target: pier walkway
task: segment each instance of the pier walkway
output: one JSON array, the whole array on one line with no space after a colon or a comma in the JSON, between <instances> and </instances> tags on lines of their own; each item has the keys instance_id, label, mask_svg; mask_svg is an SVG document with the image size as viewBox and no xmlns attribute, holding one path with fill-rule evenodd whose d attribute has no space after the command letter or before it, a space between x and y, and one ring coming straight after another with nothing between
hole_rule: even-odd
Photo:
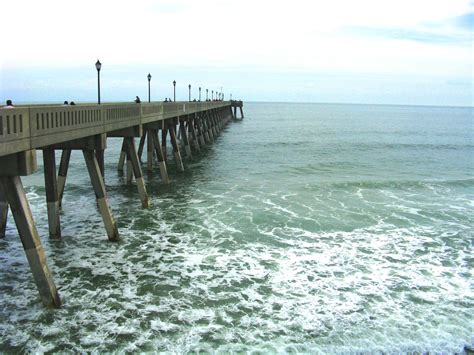
<instances>
[{"instance_id":1,"label":"pier walkway","mask_svg":"<svg viewBox=\"0 0 474 355\"><path fill-rule=\"evenodd\" d=\"M123 139L118 170L126 170L127 184L135 180L138 194L143 208L151 206L143 176L141 158L145 149L147 153L146 168L150 172L157 163L163 183L169 183L167 168L167 142L171 143L174 160L178 171L184 171L185 167L181 154L183 150L187 159L199 152L203 146L210 144L230 120L237 118L237 108L240 108L240 119L243 114L241 101L201 101L195 102L172 102L81 104L73 106L53 105L34 105L0 109L0 237L4 238L9 208L12 214L42 301L47 307L59 307L61 303L24 190L21 178L37 171L36 150L41 149L43 153L44 176L47 205L49 234L51 238L61 238L60 208L72 150L81 150L97 201L98 210L102 217L108 239L116 242L119 238L119 232L106 197L104 178L104 160L108 137L119 137ZM62 152L59 166L56 170L55 150ZM140 138L137 148L135 138Z\"/></svg>"}]
</instances>

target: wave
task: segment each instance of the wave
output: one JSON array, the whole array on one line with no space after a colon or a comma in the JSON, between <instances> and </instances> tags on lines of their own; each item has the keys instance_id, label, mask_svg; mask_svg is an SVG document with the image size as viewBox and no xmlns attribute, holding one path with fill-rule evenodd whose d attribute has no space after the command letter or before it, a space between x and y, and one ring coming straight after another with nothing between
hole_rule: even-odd
<instances>
[{"instance_id":1,"label":"wave","mask_svg":"<svg viewBox=\"0 0 474 355\"><path fill-rule=\"evenodd\" d=\"M336 188L354 188L377 189L389 189L418 188L430 188L434 186L445 187L474 187L474 178L468 178L464 179L430 180L390 180L378 181L374 180L358 181L337 182L327 184Z\"/></svg>"}]
</instances>

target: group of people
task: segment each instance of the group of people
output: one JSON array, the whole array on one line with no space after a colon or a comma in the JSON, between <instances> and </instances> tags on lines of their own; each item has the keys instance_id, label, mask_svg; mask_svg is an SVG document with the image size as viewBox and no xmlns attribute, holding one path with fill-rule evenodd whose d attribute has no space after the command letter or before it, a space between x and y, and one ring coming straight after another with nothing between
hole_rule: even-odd
<instances>
[{"instance_id":1,"label":"group of people","mask_svg":"<svg viewBox=\"0 0 474 355\"><path fill-rule=\"evenodd\" d=\"M8 99L10 100L6 100L6 106L2 107L5 108L14 108L14 106L12 100ZM63 106L72 106L76 105L74 101L68 102L69 101L64 101ZM141 101L139 97L137 95L136 98L134 101L136 103L141 103ZM170 99L172 98L165 98L164 102L174 102ZM214 99L216 100L214 100L208 99L205 101L223 101L221 100ZM192 101L196 102L196 98Z\"/></svg>"},{"instance_id":2,"label":"group of people","mask_svg":"<svg viewBox=\"0 0 474 355\"><path fill-rule=\"evenodd\" d=\"M6 105L2 108L14 108L14 106L12 100L8 99L7 101L6 99ZM63 106L67 106L71 105L72 106L76 105L74 101L72 101L69 103L68 101L64 101Z\"/></svg>"}]
</instances>

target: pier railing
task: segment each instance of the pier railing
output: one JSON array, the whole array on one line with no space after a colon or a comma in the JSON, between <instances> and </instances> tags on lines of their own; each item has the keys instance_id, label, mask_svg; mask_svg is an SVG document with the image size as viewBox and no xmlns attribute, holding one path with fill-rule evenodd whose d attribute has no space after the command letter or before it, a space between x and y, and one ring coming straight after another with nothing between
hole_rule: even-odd
<instances>
[{"instance_id":1,"label":"pier railing","mask_svg":"<svg viewBox=\"0 0 474 355\"><path fill-rule=\"evenodd\" d=\"M70 106L54 105L42 105L22 106L11 108L0 108L0 156L7 155L31 149L35 149L72 140L153 122L223 107L230 106L230 101L208 101L206 102L184 102L128 103L82 104Z\"/></svg>"}]
</instances>

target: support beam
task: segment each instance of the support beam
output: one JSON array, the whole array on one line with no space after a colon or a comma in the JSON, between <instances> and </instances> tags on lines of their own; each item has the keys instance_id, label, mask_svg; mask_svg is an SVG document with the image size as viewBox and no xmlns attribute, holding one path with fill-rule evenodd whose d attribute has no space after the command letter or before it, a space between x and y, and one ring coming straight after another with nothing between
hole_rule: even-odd
<instances>
[{"instance_id":1,"label":"support beam","mask_svg":"<svg viewBox=\"0 0 474 355\"><path fill-rule=\"evenodd\" d=\"M192 158L192 154L187 133L187 131L185 125L185 121L181 121L179 127L181 135L182 140L184 144L185 149L187 158Z\"/></svg>"},{"instance_id":2,"label":"support beam","mask_svg":"<svg viewBox=\"0 0 474 355\"><path fill-rule=\"evenodd\" d=\"M196 114L195 119L196 127L198 131L198 135L200 142L201 147L205 146L206 142L206 140L204 136L204 132L203 128L201 115Z\"/></svg>"},{"instance_id":3,"label":"support beam","mask_svg":"<svg viewBox=\"0 0 474 355\"><path fill-rule=\"evenodd\" d=\"M132 163L128 154L127 152L126 159L126 183L127 185L131 185L133 181L133 170Z\"/></svg>"},{"instance_id":4,"label":"support beam","mask_svg":"<svg viewBox=\"0 0 474 355\"><path fill-rule=\"evenodd\" d=\"M57 181L58 197L58 203L59 207L61 207L65 186L69 164L71 153L71 149L63 149L62 152L59 168Z\"/></svg>"},{"instance_id":5,"label":"support beam","mask_svg":"<svg viewBox=\"0 0 474 355\"><path fill-rule=\"evenodd\" d=\"M182 161L181 155L179 149L179 147L177 143L175 131L174 124L170 124L168 128L170 133L170 139L173 147L175 162L177 166L177 170L181 172L184 171L184 167Z\"/></svg>"},{"instance_id":6,"label":"support beam","mask_svg":"<svg viewBox=\"0 0 474 355\"><path fill-rule=\"evenodd\" d=\"M167 162L167 147L166 149L167 134L168 130L166 124L165 126L162 130L162 142L161 140L162 150L161 148L163 155L164 161Z\"/></svg>"},{"instance_id":7,"label":"support beam","mask_svg":"<svg viewBox=\"0 0 474 355\"><path fill-rule=\"evenodd\" d=\"M0 177L0 182L6 195L7 200L11 206L12 212L32 273L43 304L48 307L60 307L61 301L47 263L46 256L43 249L23 187L19 176L11 176L9 177Z\"/></svg>"},{"instance_id":8,"label":"support beam","mask_svg":"<svg viewBox=\"0 0 474 355\"><path fill-rule=\"evenodd\" d=\"M140 138L138 153L138 155L140 162L141 162L145 141L146 136L147 138L147 131L145 130Z\"/></svg>"},{"instance_id":9,"label":"support beam","mask_svg":"<svg viewBox=\"0 0 474 355\"><path fill-rule=\"evenodd\" d=\"M146 133L147 139L147 171L151 173L153 169L153 162L154 154L153 147L153 143L148 131L149 130L145 131L144 136Z\"/></svg>"},{"instance_id":10,"label":"support beam","mask_svg":"<svg viewBox=\"0 0 474 355\"><path fill-rule=\"evenodd\" d=\"M125 138L122 143L122 145L120 155L118 165L118 171L122 171L124 170L124 166L126 155L126 147Z\"/></svg>"},{"instance_id":11,"label":"support beam","mask_svg":"<svg viewBox=\"0 0 474 355\"><path fill-rule=\"evenodd\" d=\"M100 170L103 178L104 176L105 178L105 150L103 149L99 149L97 148L95 152Z\"/></svg>"},{"instance_id":12,"label":"support beam","mask_svg":"<svg viewBox=\"0 0 474 355\"><path fill-rule=\"evenodd\" d=\"M8 203L6 198L6 194L4 193L2 185L0 183L0 238L1 238L5 237L6 233L6 228L8 216Z\"/></svg>"},{"instance_id":13,"label":"support beam","mask_svg":"<svg viewBox=\"0 0 474 355\"><path fill-rule=\"evenodd\" d=\"M91 181L96 197L98 206L107 232L108 238L111 241L116 241L119 239L119 235L115 220L113 218L106 196L105 186L98 164L96 157L93 150L83 149L83 153L84 157Z\"/></svg>"},{"instance_id":14,"label":"support beam","mask_svg":"<svg viewBox=\"0 0 474 355\"><path fill-rule=\"evenodd\" d=\"M219 124L218 115L217 111L212 110L210 114L210 118L212 122L213 127L215 136L217 136L218 135L220 131Z\"/></svg>"},{"instance_id":15,"label":"support beam","mask_svg":"<svg viewBox=\"0 0 474 355\"><path fill-rule=\"evenodd\" d=\"M161 146L159 141L158 130L152 130L151 132L150 130L151 137L156 154L159 164L160 173L163 183L168 184L170 183L169 177L167 171L166 163L164 159L163 153L161 149Z\"/></svg>"},{"instance_id":16,"label":"support beam","mask_svg":"<svg viewBox=\"0 0 474 355\"><path fill-rule=\"evenodd\" d=\"M50 148L43 149L44 175L46 196L47 204L48 218L49 234L51 238L57 239L61 239L60 220L58 194L56 175L55 150Z\"/></svg>"},{"instance_id":17,"label":"support beam","mask_svg":"<svg viewBox=\"0 0 474 355\"><path fill-rule=\"evenodd\" d=\"M211 143L211 141L209 133L208 126L206 121L206 117L205 114L202 114L201 117L201 121L202 129L204 137L204 139L206 143L207 144Z\"/></svg>"},{"instance_id":18,"label":"support beam","mask_svg":"<svg viewBox=\"0 0 474 355\"><path fill-rule=\"evenodd\" d=\"M143 176L141 166L139 162L138 155L135 147L134 138L132 137L126 137L127 151L127 158L131 163L136 182L139 194L140 199L142 203L142 208L150 208L150 203L149 198L147 193ZM150 137L147 138L150 140Z\"/></svg>"},{"instance_id":19,"label":"support beam","mask_svg":"<svg viewBox=\"0 0 474 355\"><path fill-rule=\"evenodd\" d=\"M214 141L216 137L215 134L212 121L211 118L211 111L207 111L209 112L206 112L206 120L209 132L210 137L212 141Z\"/></svg>"},{"instance_id":20,"label":"support beam","mask_svg":"<svg viewBox=\"0 0 474 355\"><path fill-rule=\"evenodd\" d=\"M193 139L193 143L196 151L199 152L200 152L200 147L198 139L198 136L195 125L195 116L188 121L188 125L189 131Z\"/></svg>"}]
</instances>

